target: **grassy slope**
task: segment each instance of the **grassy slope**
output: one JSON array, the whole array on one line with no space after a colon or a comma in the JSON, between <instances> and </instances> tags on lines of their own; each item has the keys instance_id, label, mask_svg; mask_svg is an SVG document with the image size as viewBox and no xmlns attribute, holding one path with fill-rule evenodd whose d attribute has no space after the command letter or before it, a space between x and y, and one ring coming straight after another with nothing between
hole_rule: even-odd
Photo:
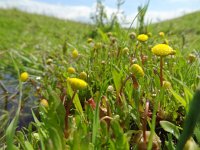
<instances>
[{"instance_id":1,"label":"grassy slope","mask_svg":"<svg viewBox=\"0 0 200 150\"><path fill-rule=\"evenodd\" d=\"M8 49L12 48L17 49L25 48L33 50L39 46L43 47L45 45L51 45L55 46L55 44L63 44L65 39L68 37L69 40L78 42L81 38L87 34L90 27L89 25L74 22L61 20L51 17L25 13L17 10L6 10L0 9L0 50ZM170 37L174 36L178 36L179 40L184 37L185 39L185 46L189 46L189 48L194 48L198 50L200 46L200 11L194 13L188 14L182 17L154 24L150 27L153 32L157 32L162 31L166 32Z\"/></svg>"},{"instance_id":2,"label":"grassy slope","mask_svg":"<svg viewBox=\"0 0 200 150\"><path fill-rule=\"evenodd\" d=\"M0 9L0 50L15 49L35 50L36 49L57 49L58 46L63 44L66 38L71 42L73 39L73 43L79 42L84 35L88 33L89 25L74 22L70 21L65 21L50 17L40 15L24 13L17 10L6 10Z\"/></svg>"},{"instance_id":3,"label":"grassy slope","mask_svg":"<svg viewBox=\"0 0 200 150\"><path fill-rule=\"evenodd\" d=\"M177 42L182 46L182 43L184 43L184 45L183 50L191 51L195 50L199 52L200 52L200 25L199 27L200 21L200 11L196 11L198 12L191 13L178 18L166 21L165 21L155 24L152 25L152 30L157 32L162 31L166 32L170 37L171 38L176 38L178 39L174 41Z\"/></svg>"},{"instance_id":4,"label":"grassy slope","mask_svg":"<svg viewBox=\"0 0 200 150\"><path fill-rule=\"evenodd\" d=\"M0 9L0 50L16 49L39 50L57 49L62 46L66 38L69 40L69 43L73 43L74 45L82 40L83 37L89 34L89 30L90 26L85 24L78 23L70 21L66 21L57 19L56 18L39 15L25 13L17 10L6 10ZM181 48L184 42L183 50L187 48L186 50L192 51L193 50L200 51L200 11L194 13L188 14L182 17L171 20L166 21L151 25L150 29L153 33L157 33L160 31L164 31L167 35L169 40L180 43L179 44Z\"/></svg>"}]
</instances>

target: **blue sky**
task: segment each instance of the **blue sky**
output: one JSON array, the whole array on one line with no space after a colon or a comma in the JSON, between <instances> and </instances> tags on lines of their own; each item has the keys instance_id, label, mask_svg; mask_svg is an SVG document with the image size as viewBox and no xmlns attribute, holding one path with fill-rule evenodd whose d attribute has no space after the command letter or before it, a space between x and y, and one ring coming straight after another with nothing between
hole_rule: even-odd
<instances>
[{"instance_id":1,"label":"blue sky","mask_svg":"<svg viewBox=\"0 0 200 150\"><path fill-rule=\"evenodd\" d=\"M78 21L91 22L90 18L91 14L95 11L96 0L0 0L0 8L16 8L33 13L43 14L57 17L63 19L68 19ZM146 20L154 22L169 19L180 16L186 13L192 12L200 9L200 0L150 0L150 4L148 10ZM122 8L126 16L127 22L131 22L137 13L137 7L145 4L148 0L126 0ZM116 11L116 0L103 0L104 4L106 5L106 9L109 15Z\"/></svg>"},{"instance_id":2,"label":"blue sky","mask_svg":"<svg viewBox=\"0 0 200 150\"><path fill-rule=\"evenodd\" d=\"M173 10L171 11L178 9L200 9L200 0L151 0L149 9L156 10ZM49 3L54 4L73 5L82 5L91 6L97 1L95 0L37 0L35 1ZM142 4L144 4L148 1L146 0L125 0L125 2L123 6L124 11L128 13L130 13L137 10L137 7ZM116 0L103 0L104 3L108 6L114 8L116 3Z\"/></svg>"}]
</instances>

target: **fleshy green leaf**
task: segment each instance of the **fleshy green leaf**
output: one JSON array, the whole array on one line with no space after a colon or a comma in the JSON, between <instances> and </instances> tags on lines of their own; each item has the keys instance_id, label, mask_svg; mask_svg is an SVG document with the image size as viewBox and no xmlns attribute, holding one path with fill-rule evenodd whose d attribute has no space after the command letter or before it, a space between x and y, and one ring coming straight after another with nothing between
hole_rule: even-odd
<instances>
[{"instance_id":1,"label":"fleshy green leaf","mask_svg":"<svg viewBox=\"0 0 200 150\"><path fill-rule=\"evenodd\" d=\"M177 126L168 121L160 121L160 124L163 129L168 132L172 134L178 139L178 138L180 134L179 130Z\"/></svg>"},{"instance_id":2,"label":"fleshy green leaf","mask_svg":"<svg viewBox=\"0 0 200 150\"><path fill-rule=\"evenodd\" d=\"M76 94L73 101L74 105L76 109L79 113L80 114L82 115L80 116L84 116L83 110L79 99L78 95ZM74 93L74 92L71 87L69 84L67 89L70 96L71 98L72 96Z\"/></svg>"},{"instance_id":3,"label":"fleshy green leaf","mask_svg":"<svg viewBox=\"0 0 200 150\"><path fill-rule=\"evenodd\" d=\"M121 72L116 71L118 70L113 69L112 71L112 75L114 82L115 87L118 94L120 92L121 84L122 84L121 81L121 77L122 77L120 73Z\"/></svg>"}]
</instances>

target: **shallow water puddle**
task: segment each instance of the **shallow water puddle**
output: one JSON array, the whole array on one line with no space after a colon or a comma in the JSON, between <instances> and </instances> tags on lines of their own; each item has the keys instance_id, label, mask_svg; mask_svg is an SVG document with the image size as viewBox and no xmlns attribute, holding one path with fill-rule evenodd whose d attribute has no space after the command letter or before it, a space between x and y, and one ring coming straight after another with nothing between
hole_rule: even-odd
<instances>
[{"instance_id":1,"label":"shallow water puddle","mask_svg":"<svg viewBox=\"0 0 200 150\"><path fill-rule=\"evenodd\" d=\"M7 74L0 73L0 116L6 116L4 119L0 120L2 123L6 121L10 122L12 120L16 113L17 107L18 109L19 97L18 84L18 80L15 78L10 74L6 73ZM31 110L33 109L35 111L36 109L37 99L38 98L34 97L34 90L29 87L32 87L28 84L30 83L23 83L23 89L22 104L21 108L19 121L18 125L18 129L22 128L24 126L28 125L33 119Z\"/></svg>"}]
</instances>

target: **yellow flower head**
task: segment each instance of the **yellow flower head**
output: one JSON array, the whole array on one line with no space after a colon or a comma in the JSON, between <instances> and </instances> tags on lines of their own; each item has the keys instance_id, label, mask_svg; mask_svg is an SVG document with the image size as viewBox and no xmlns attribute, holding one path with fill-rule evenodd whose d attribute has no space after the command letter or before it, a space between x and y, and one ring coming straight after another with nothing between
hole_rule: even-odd
<instances>
[{"instance_id":1,"label":"yellow flower head","mask_svg":"<svg viewBox=\"0 0 200 150\"><path fill-rule=\"evenodd\" d=\"M144 42L148 40L148 36L145 34L141 34L137 36L137 38L140 42Z\"/></svg>"},{"instance_id":2,"label":"yellow flower head","mask_svg":"<svg viewBox=\"0 0 200 150\"><path fill-rule=\"evenodd\" d=\"M87 77L87 73L83 71L82 71L79 76L80 78L85 80Z\"/></svg>"},{"instance_id":3,"label":"yellow flower head","mask_svg":"<svg viewBox=\"0 0 200 150\"><path fill-rule=\"evenodd\" d=\"M68 71L68 73L72 74L76 72L76 71L73 67L69 67L67 71Z\"/></svg>"},{"instance_id":4,"label":"yellow flower head","mask_svg":"<svg viewBox=\"0 0 200 150\"><path fill-rule=\"evenodd\" d=\"M158 44L154 46L151 50L153 53L154 54L158 56L165 56L173 54L175 52L169 45L163 44Z\"/></svg>"},{"instance_id":5,"label":"yellow flower head","mask_svg":"<svg viewBox=\"0 0 200 150\"><path fill-rule=\"evenodd\" d=\"M166 36L165 35L165 33L163 32L159 32L159 35L162 37Z\"/></svg>"},{"instance_id":6,"label":"yellow flower head","mask_svg":"<svg viewBox=\"0 0 200 150\"><path fill-rule=\"evenodd\" d=\"M26 72L23 72L22 74L21 72L20 79L22 82L28 81L27 80L29 76L30 75Z\"/></svg>"},{"instance_id":7,"label":"yellow flower head","mask_svg":"<svg viewBox=\"0 0 200 150\"><path fill-rule=\"evenodd\" d=\"M73 89L85 89L88 85L84 80L76 78L67 78L67 82L70 84Z\"/></svg>"},{"instance_id":8,"label":"yellow flower head","mask_svg":"<svg viewBox=\"0 0 200 150\"><path fill-rule=\"evenodd\" d=\"M163 87L166 89L171 89L172 87L171 88L171 83L168 81L163 81Z\"/></svg>"},{"instance_id":9,"label":"yellow flower head","mask_svg":"<svg viewBox=\"0 0 200 150\"><path fill-rule=\"evenodd\" d=\"M130 69L133 74L137 77L143 77L144 76L144 72L142 68L137 64L133 64Z\"/></svg>"},{"instance_id":10,"label":"yellow flower head","mask_svg":"<svg viewBox=\"0 0 200 150\"><path fill-rule=\"evenodd\" d=\"M44 106L46 108L50 107L49 106L48 101L46 99L42 99L41 101L40 99L40 105Z\"/></svg>"},{"instance_id":11,"label":"yellow flower head","mask_svg":"<svg viewBox=\"0 0 200 150\"><path fill-rule=\"evenodd\" d=\"M75 48L72 52L72 56L73 58L77 58L79 53L78 52Z\"/></svg>"}]
</instances>

